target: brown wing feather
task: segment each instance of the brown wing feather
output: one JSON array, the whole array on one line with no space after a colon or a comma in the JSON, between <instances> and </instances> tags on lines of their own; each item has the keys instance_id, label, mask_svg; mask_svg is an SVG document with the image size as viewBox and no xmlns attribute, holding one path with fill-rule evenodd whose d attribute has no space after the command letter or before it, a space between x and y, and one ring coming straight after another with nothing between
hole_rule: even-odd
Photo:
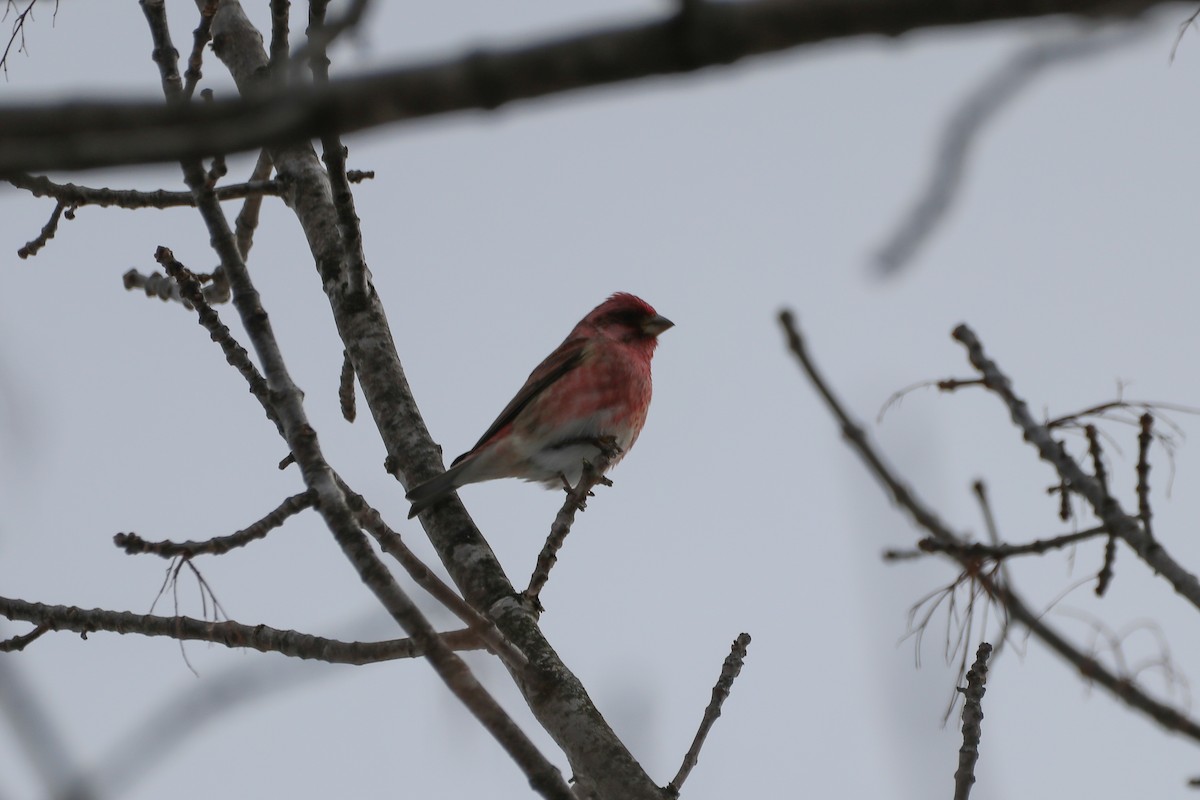
<instances>
[{"instance_id":1,"label":"brown wing feather","mask_svg":"<svg viewBox=\"0 0 1200 800\"><path fill-rule=\"evenodd\" d=\"M533 370L526 383L489 427L472 449L456 458L452 464L456 465L491 439L503 428L511 423L523 409L550 386L577 367L582 362L588 339L581 337L567 340L561 345Z\"/></svg>"}]
</instances>

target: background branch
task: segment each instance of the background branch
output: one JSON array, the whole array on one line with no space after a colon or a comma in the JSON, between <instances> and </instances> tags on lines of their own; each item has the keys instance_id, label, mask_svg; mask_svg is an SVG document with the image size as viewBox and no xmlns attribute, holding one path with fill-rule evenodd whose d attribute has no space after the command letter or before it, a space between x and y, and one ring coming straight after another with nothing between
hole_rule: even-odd
<instances>
[{"instance_id":1,"label":"background branch","mask_svg":"<svg viewBox=\"0 0 1200 800\"><path fill-rule=\"evenodd\" d=\"M838 39L869 35L898 36L913 30L1055 15L1136 15L1163 0L1128 0L1116 6L1109 0L977 0L967 4L952 0L753 0L745 3L697 3L681 26L674 17L559 38L524 47L475 52L467 57L401 68L309 88L289 88L232 101L167 108L147 102L71 102L55 107L9 105L0 116L0 174L169 161L300 143L311 138L466 110L492 110L513 102L649 77L690 72L706 67L728 65L745 57Z\"/></svg>"}]
</instances>

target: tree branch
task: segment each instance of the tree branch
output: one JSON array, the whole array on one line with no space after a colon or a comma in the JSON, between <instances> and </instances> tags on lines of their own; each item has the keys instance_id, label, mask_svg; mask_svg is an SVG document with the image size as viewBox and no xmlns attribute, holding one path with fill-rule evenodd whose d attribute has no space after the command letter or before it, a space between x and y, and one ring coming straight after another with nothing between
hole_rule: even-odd
<instances>
[{"instance_id":1,"label":"tree branch","mask_svg":"<svg viewBox=\"0 0 1200 800\"><path fill-rule=\"evenodd\" d=\"M968 357L984 378L988 389L997 395L1008 409L1013 422L1021 429L1026 440L1036 448L1041 458L1053 467L1061 479L1085 499L1110 532L1125 541L1145 563L1169 582L1176 591L1196 607L1200 609L1200 580L1171 557L1160 544L1138 524L1137 517L1126 514L1116 499L1111 497L1094 477L1087 474L1052 435L1046 426L1035 421L1025 402L1014 393L1009 379L985 353L980 342L972 330L965 325L959 325L952 334L967 349Z\"/></svg>"},{"instance_id":2,"label":"tree branch","mask_svg":"<svg viewBox=\"0 0 1200 800\"><path fill-rule=\"evenodd\" d=\"M445 502L422 520L438 553L465 600L494 620L504 636L529 658L530 666L519 672L510 670L536 717L565 752L571 764L577 785L598 786L606 795L633 800L659 800L659 790L600 715L581 684L565 666L539 630L488 545L457 501ZM440 454L421 418L404 374L379 295L371 285L365 296L347 292L347 257L327 178L308 143L271 149L278 174L293 186L288 202L304 229L340 335L353 364L365 398L388 453L388 461L408 485L439 470ZM217 56L226 64L243 95L252 96L266 89L269 75L261 37L235 2L224 1L214 21L214 46Z\"/></svg>"},{"instance_id":3,"label":"tree branch","mask_svg":"<svg viewBox=\"0 0 1200 800\"><path fill-rule=\"evenodd\" d=\"M968 800L972 787L976 780L974 772L979 756L979 744L981 737L981 724L984 717L982 709L982 700L985 693L988 669L987 662L992 652L992 646L985 641L978 646L976 660L966 676L967 684L965 689L959 688L965 697L962 719L963 743L959 752L959 766L955 774L955 787L954 800Z\"/></svg>"},{"instance_id":4,"label":"tree branch","mask_svg":"<svg viewBox=\"0 0 1200 800\"><path fill-rule=\"evenodd\" d=\"M146 615L100 609L85 609L73 606L50 605L0 597L0 616L16 621L26 621L39 626L34 630L71 631L87 636L90 632L107 632L210 642L235 649L253 649L262 652L275 652L289 657L347 664L367 664L390 660L421 657L427 654L425 648L411 638L371 643L347 642L261 625L246 625L232 621L214 622L187 617ZM475 650L484 648L484 642L472 630L462 630L439 635L442 646L458 650Z\"/></svg>"},{"instance_id":5,"label":"tree branch","mask_svg":"<svg viewBox=\"0 0 1200 800\"><path fill-rule=\"evenodd\" d=\"M746 57L844 38L872 35L894 37L914 30L1057 15L1133 16L1165 0L992 0L754 0L736 3L693 3L686 15L591 31L519 47L477 51L462 57L381 72L307 88L275 88L253 97L169 108L147 102L98 102L82 98L52 107L12 104L0 117L0 174L169 161L300 143L317 137L467 110L493 110L507 104L604 85L727 65ZM219 41L214 27L214 47L229 46Z\"/></svg>"},{"instance_id":6,"label":"tree branch","mask_svg":"<svg viewBox=\"0 0 1200 800\"><path fill-rule=\"evenodd\" d=\"M733 642L730 653L725 660L718 680L712 691L710 702L706 708L699 728L678 772L664 791L669 797L678 797L683 784L698 762L700 751L714 723L721 714L723 704L729 695L733 684L742 669L751 637L746 633L741 633Z\"/></svg>"},{"instance_id":7,"label":"tree branch","mask_svg":"<svg viewBox=\"0 0 1200 800\"><path fill-rule=\"evenodd\" d=\"M1078 670L1085 680L1094 681L1109 690L1113 695L1170 730L1182 733L1200 743L1200 724L1179 711L1148 696L1128 677L1115 675L1096 660L1083 653L1042 620L1042 615L1031 611L1019 596L1007 586L980 573L976 578L980 584L1004 609L1009 616L1022 624L1039 640ZM780 319L789 347L843 429L849 444L865 463L870 471L907 513L937 541L964 544L967 538L955 533L893 474L861 429L849 415L816 368L808 352L791 311L780 312ZM956 558L965 568L969 565Z\"/></svg>"}]
</instances>

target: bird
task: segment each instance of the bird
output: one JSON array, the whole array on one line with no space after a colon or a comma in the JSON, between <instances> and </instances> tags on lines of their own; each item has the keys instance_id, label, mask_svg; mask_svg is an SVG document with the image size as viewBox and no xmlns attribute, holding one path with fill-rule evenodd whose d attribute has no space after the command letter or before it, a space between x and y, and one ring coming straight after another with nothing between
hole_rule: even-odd
<instances>
[{"instance_id":1,"label":"bird","mask_svg":"<svg viewBox=\"0 0 1200 800\"><path fill-rule=\"evenodd\" d=\"M463 485L503 478L518 478L541 483L549 488L577 485L585 463L616 444L612 467L632 448L645 423L652 392L651 363L659 335L675 325L646 302L631 293L616 292L586 315L572 330L562 343L531 372L525 383L472 448L454 460L449 470L410 489L405 496L411 502L410 519L436 504Z\"/></svg>"}]
</instances>

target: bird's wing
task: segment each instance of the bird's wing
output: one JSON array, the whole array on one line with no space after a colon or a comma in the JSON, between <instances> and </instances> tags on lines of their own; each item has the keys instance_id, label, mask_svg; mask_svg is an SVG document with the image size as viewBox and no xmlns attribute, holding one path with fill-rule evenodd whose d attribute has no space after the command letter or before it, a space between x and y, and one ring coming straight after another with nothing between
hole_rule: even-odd
<instances>
[{"instance_id":1,"label":"bird's wing","mask_svg":"<svg viewBox=\"0 0 1200 800\"><path fill-rule=\"evenodd\" d=\"M503 428L513 422L522 410L550 386L577 367L584 359L588 339L581 337L565 340L561 345L533 370L525 384L517 394L508 404L471 450L455 459L452 466L457 464L486 443Z\"/></svg>"}]
</instances>

